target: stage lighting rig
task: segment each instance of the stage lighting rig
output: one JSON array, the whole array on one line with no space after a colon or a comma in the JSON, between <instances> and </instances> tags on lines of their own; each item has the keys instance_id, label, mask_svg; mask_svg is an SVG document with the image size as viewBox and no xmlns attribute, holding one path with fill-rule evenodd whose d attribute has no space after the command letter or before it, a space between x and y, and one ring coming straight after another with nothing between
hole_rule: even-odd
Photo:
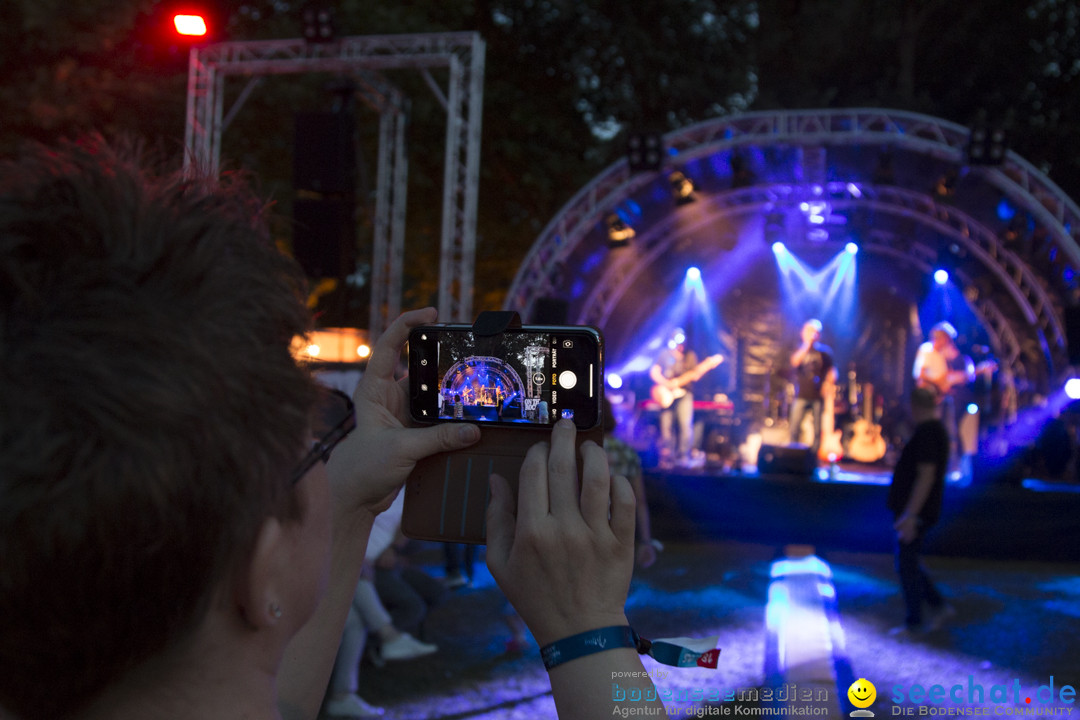
<instances>
[{"instance_id":1,"label":"stage lighting rig","mask_svg":"<svg viewBox=\"0 0 1080 720\"><path fill-rule=\"evenodd\" d=\"M629 135L627 142L627 156L630 172L658 171L661 167L663 160L663 143L660 134L649 132L636 132Z\"/></svg>"},{"instance_id":2,"label":"stage lighting rig","mask_svg":"<svg viewBox=\"0 0 1080 720\"><path fill-rule=\"evenodd\" d=\"M1003 164L1007 150L1007 135L1005 129L999 126L988 127L984 125L977 125L971 129L967 149L967 159L969 165L998 165Z\"/></svg>"},{"instance_id":3,"label":"stage lighting rig","mask_svg":"<svg viewBox=\"0 0 1080 720\"><path fill-rule=\"evenodd\" d=\"M612 213L606 219L608 242L608 246L613 248L626 246L629 242L636 234L635 230L631 226L627 224L616 214Z\"/></svg>"},{"instance_id":4,"label":"stage lighting rig","mask_svg":"<svg viewBox=\"0 0 1080 720\"><path fill-rule=\"evenodd\" d=\"M694 202L696 199L694 195L694 186L692 182L683 172L675 170L668 177L672 195L675 202L679 206Z\"/></svg>"},{"instance_id":5,"label":"stage lighting rig","mask_svg":"<svg viewBox=\"0 0 1080 720\"><path fill-rule=\"evenodd\" d=\"M305 41L309 43L329 43L335 40L335 32L332 11L328 7L309 5L302 10L303 27L303 36Z\"/></svg>"}]
</instances>

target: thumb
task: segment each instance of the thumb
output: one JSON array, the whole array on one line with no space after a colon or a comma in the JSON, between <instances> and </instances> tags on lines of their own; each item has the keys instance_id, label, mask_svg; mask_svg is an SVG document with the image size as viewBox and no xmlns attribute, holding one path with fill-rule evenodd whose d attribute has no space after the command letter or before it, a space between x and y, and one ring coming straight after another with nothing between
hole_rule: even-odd
<instances>
[{"instance_id":1,"label":"thumb","mask_svg":"<svg viewBox=\"0 0 1080 720\"><path fill-rule=\"evenodd\" d=\"M481 435L480 430L477 426L469 424L445 423L423 428L410 428L405 431L409 434L409 441L403 445L408 459L414 462L440 452L448 452L462 449L470 446L479 441Z\"/></svg>"},{"instance_id":2,"label":"thumb","mask_svg":"<svg viewBox=\"0 0 1080 720\"><path fill-rule=\"evenodd\" d=\"M497 581L508 561L516 529L513 495L506 479L497 474L492 474L489 480L491 496L486 512L487 565Z\"/></svg>"}]
</instances>

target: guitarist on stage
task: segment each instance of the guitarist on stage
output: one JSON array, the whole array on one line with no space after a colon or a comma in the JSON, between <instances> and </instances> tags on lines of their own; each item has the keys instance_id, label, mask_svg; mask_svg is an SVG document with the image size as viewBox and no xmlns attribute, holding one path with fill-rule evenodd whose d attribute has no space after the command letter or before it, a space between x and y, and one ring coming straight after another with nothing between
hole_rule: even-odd
<instances>
[{"instance_id":1,"label":"guitarist on stage","mask_svg":"<svg viewBox=\"0 0 1080 720\"><path fill-rule=\"evenodd\" d=\"M668 342L668 346L659 356L651 368L649 375L658 388L667 392L658 393L665 402L661 402L660 423L662 464L686 463L690 460L693 436L694 397L687 383L681 385L678 380L694 370L698 364L696 354L686 348L685 332L680 328L675 328ZM676 443L673 433L672 422L673 418L678 422L678 438Z\"/></svg>"},{"instance_id":2,"label":"guitarist on stage","mask_svg":"<svg viewBox=\"0 0 1080 720\"><path fill-rule=\"evenodd\" d=\"M800 344L790 356L790 363L795 372L796 394L789 413L790 444L798 443L802 422L807 412L812 413L813 423L812 455L817 458L822 436L823 410L825 392L834 392L837 375L831 348L820 342L822 323L814 318L805 322L801 329Z\"/></svg>"},{"instance_id":3,"label":"guitarist on stage","mask_svg":"<svg viewBox=\"0 0 1080 720\"><path fill-rule=\"evenodd\" d=\"M970 357L961 353L955 342L957 331L950 323L943 321L934 325L930 332L931 340L920 345L911 371L917 387L930 390L937 400L938 415L946 427L950 440L950 473L958 468L960 461L958 450L958 425L956 391L972 382L976 374L974 365Z\"/></svg>"}]
</instances>

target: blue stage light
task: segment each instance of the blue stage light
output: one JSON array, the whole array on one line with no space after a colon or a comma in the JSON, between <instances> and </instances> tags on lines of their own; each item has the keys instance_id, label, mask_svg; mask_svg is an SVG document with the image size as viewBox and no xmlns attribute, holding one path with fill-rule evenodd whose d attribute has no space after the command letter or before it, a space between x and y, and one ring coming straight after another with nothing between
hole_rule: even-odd
<instances>
[{"instance_id":1,"label":"blue stage light","mask_svg":"<svg viewBox=\"0 0 1080 720\"><path fill-rule=\"evenodd\" d=\"M853 255L858 252L858 245L853 242L848 242L845 247L846 252Z\"/></svg>"},{"instance_id":2,"label":"blue stage light","mask_svg":"<svg viewBox=\"0 0 1080 720\"><path fill-rule=\"evenodd\" d=\"M785 250L785 246L783 242L779 241L775 241L772 245L772 249L774 253L778 254Z\"/></svg>"},{"instance_id":3,"label":"blue stage light","mask_svg":"<svg viewBox=\"0 0 1080 720\"><path fill-rule=\"evenodd\" d=\"M1064 388L1067 397L1072 400L1080 399L1080 378L1073 377L1066 381Z\"/></svg>"},{"instance_id":4,"label":"blue stage light","mask_svg":"<svg viewBox=\"0 0 1080 720\"><path fill-rule=\"evenodd\" d=\"M979 406L975 403L969 403L966 408L967 414L974 415L978 414L979 410Z\"/></svg>"},{"instance_id":5,"label":"blue stage light","mask_svg":"<svg viewBox=\"0 0 1080 720\"><path fill-rule=\"evenodd\" d=\"M935 282L939 285L945 285L949 280L949 274L946 270L942 269L937 269L934 274L934 278Z\"/></svg>"},{"instance_id":6,"label":"blue stage light","mask_svg":"<svg viewBox=\"0 0 1080 720\"><path fill-rule=\"evenodd\" d=\"M623 380L621 376L615 373L607 373L607 382L610 387L614 389L620 389L623 385Z\"/></svg>"},{"instance_id":7,"label":"blue stage light","mask_svg":"<svg viewBox=\"0 0 1080 720\"><path fill-rule=\"evenodd\" d=\"M701 272L699 268L695 267L690 267L686 272L686 279L691 281L695 281L700 280L701 276Z\"/></svg>"}]
</instances>

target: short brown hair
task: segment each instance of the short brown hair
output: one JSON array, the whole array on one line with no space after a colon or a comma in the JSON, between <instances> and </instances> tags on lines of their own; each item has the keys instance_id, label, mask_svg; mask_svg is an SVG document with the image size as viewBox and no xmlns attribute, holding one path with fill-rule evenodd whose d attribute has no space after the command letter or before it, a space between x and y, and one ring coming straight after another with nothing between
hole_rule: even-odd
<instances>
[{"instance_id":1,"label":"short brown hair","mask_svg":"<svg viewBox=\"0 0 1080 720\"><path fill-rule=\"evenodd\" d=\"M291 339L308 328L304 275L268 239L261 204L240 179L209 180L154 172L141 152L117 148L96 137L52 149L34 148L0 170L0 663L0 705L25 718L74 715L127 670L168 647L202 619L216 592L248 555L259 525L269 515L293 517L299 513L288 473L302 452L315 384L288 352Z\"/></svg>"}]
</instances>

